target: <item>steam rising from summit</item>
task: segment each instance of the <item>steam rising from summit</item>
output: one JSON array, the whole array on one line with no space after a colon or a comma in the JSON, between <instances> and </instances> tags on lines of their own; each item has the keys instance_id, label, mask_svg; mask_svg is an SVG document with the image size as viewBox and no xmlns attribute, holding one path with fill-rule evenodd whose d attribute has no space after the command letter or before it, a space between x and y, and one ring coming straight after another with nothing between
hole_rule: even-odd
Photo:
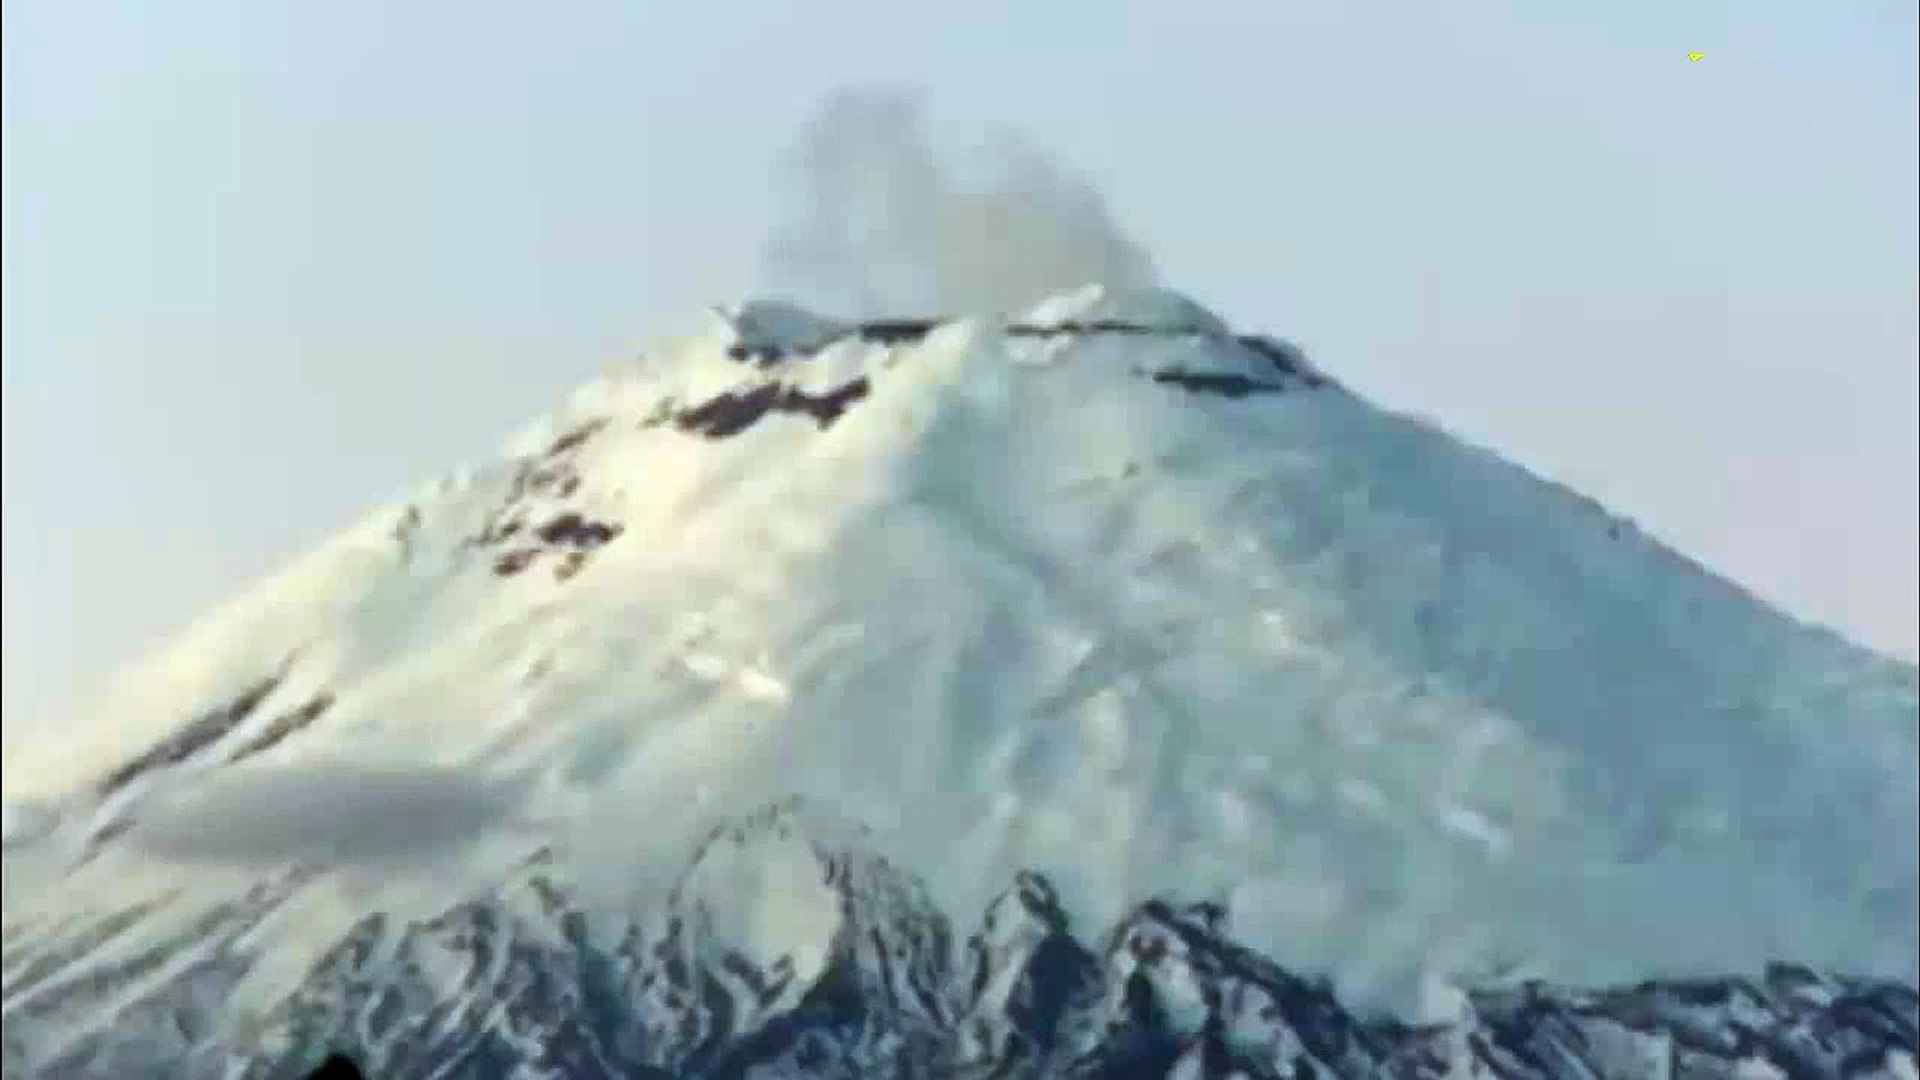
<instances>
[{"instance_id":1,"label":"steam rising from summit","mask_svg":"<svg viewBox=\"0 0 1920 1080\"><path fill-rule=\"evenodd\" d=\"M775 165L776 216L763 254L765 286L823 309L866 318L967 311L1016 311L1050 293L1096 281L1119 290L1156 285L1159 278L1146 251L1122 231L1097 188L1056 161L1024 134L1007 128L994 131L962 162L940 153L929 136L922 93L906 88L857 87L829 93Z\"/></svg>"}]
</instances>

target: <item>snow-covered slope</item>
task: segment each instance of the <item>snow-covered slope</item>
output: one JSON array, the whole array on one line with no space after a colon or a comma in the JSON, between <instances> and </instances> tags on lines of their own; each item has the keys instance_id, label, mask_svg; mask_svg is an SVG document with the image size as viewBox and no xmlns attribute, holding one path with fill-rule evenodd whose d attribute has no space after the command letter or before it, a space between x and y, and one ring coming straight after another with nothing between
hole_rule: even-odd
<instances>
[{"instance_id":1,"label":"snow-covered slope","mask_svg":"<svg viewBox=\"0 0 1920 1080\"><path fill-rule=\"evenodd\" d=\"M549 851L538 851L498 884L420 920L369 914L312 966L297 990L229 1040L182 1037L180 999L219 1002L235 988L237 969L204 960L52 1054L10 1025L10 1054L38 1053L42 1074L296 1080L321 1056L346 1052L372 1076L576 1080L893 1077L1123 1080L1324 1076L1418 1080L1478 1076L1533 1080L1576 1076L1702 1078L1779 1076L1841 1080L1913 1076L1920 1005L1912 989L1889 981L1834 978L1794 965L1767 965L1762 978L1697 978L1581 992L1531 983L1474 992L1448 1023L1412 1025L1347 1009L1325 981L1300 978L1234 941L1221 906L1144 901L1099 939L1083 938L1044 875L1021 873L971 928L950 922L913 875L855 846L820 841L791 800L714 829L671 894L645 917L595 920ZM739 916L768 902L739 878L779 866L803 916L769 935L764 920ZM29 979L22 998L48 997Z\"/></svg>"},{"instance_id":2,"label":"snow-covered slope","mask_svg":"<svg viewBox=\"0 0 1920 1080\"><path fill-rule=\"evenodd\" d=\"M872 830L860 845L923 877L927 911L976 912L1028 867L1087 925L1113 925L1157 893L1213 901L1232 911L1238 939L1296 970L1329 973L1347 1002L1450 1017L1466 1006L1459 987L1501 974L1603 984L1670 974L1752 971L1779 957L1856 974L1915 978L1920 800L1915 672L1777 613L1570 492L1349 393L1278 340L1231 336L1214 316L1175 295L1087 289L1015 316L849 326L767 302L721 311L710 336L664 343L513 440L503 460L426 485L227 606L117 685L101 714L7 760L5 1022L44 1055L83 1045L159 989L270 1014L376 910L400 926L502 881L536 849L567 866L580 909L619 919L662 908L686 855L713 824L790 793ZM779 860L722 867L738 910L713 916L805 971L825 954L799 947L847 915ZM186 1055L237 1011L168 1004L153 1039Z\"/></svg>"}]
</instances>

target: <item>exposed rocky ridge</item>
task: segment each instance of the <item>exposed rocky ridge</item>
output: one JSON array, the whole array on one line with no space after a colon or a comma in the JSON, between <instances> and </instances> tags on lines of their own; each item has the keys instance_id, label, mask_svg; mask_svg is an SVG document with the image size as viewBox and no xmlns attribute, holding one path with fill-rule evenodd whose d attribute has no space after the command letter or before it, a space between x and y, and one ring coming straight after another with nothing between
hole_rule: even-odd
<instances>
[{"instance_id":1,"label":"exposed rocky ridge","mask_svg":"<svg viewBox=\"0 0 1920 1080\"><path fill-rule=\"evenodd\" d=\"M1260 356L1278 376L1296 377L1309 386L1325 385L1328 377L1310 367L1298 345L1266 335L1235 335L1223 332L1207 333L1185 329L1170 329L1126 321L1065 321L1050 325L1013 323L1000 328L1010 338L1066 338L1108 335L1212 338ZM944 323L940 318L880 320L837 326L817 340L776 341L768 338L739 335L728 347L728 355L736 360L764 366L811 358L839 341L854 340L872 344L898 345L919 343Z\"/></svg>"},{"instance_id":2,"label":"exposed rocky ridge","mask_svg":"<svg viewBox=\"0 0 1920 1080\"><path fill-rule=\"evenodd\" d=\"M1109 290L1093 286L1057 297L996 327L1009 338L1059 341L1113 336L1203 340L1218 345L1219 355L1249 360L1244 370L1194 370L1178 365L1133 369L1130 375L1160 385L1235 399L1327 385L1328 377L1310 367L1298 345L1263 335L1234 335L1222 320L1186 298L1165 290ZM903 348L920 343L952 320L902 318L849 322L828 318L779 301L756 301L731 309L716 309L731 358L767 371L813 359L845 342ZM807 414L825 429L870 392L869 378L856 375L837 385L808 389L775 380L720 394L674 415L675 427L715 439L739 434L769 413Z\"/></svg>"},{"instance_id":3,"label":"exposed rocky ridge","mask_svg":"<svg viewBox=\"0 0 1920 1080\"><path fill-rule=\"evenodd\" d=\"M530 860L508 884L410 925L377 914L361 922L318 963L243 1049L230 1046L215 1013L239 973L208 958L154 999L125 1003L113 1028L30 1064L24 1040L9 1038L7 1076L144 1076L298 1080L329 1052L353 1055L370 1078L863 1077L1072 1078L1223 1077L1912 1077L1920 1007L1913 988L1774 965L1759 978L1687 979L1592 991L1539 986L1472 992L1459 1022L1424 1027L1359 1015L1343 1005L1327 982L1300 977L1233 941L1218 904L1142 903L1094 945L1077 936L1049 880L1024 873L989 906L977 929L960 939L915 877L878 856L813 840L789 803L712 833L662 910L624 927L604 927L587 914L549 855ZM800 866L794 906L823 916L814 927L767 940L727 920L739 872ZM12 999L31 987L8 972L9 1036L24 1019Z\"/></svg>"}]
</instances>

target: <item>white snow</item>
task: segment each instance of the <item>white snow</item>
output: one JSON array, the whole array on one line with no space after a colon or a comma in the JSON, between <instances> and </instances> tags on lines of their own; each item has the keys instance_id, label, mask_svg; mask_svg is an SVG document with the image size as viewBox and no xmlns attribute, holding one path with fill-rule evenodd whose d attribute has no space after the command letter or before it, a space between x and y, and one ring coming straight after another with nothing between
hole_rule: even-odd
<instances>
[{"instance_id":1,"label":"white snow","mask_svg":"<svg viewBox=\"0 0 1920 1080\"><path fill-rule=\"evenodd\" d=\"M1096 283L1045 299L1015 320L1018 324L1042 329L1074 324L1118 324L1166 332L1220 336L1228 333L1227 323L1188 297L1168 289L1147 287L1117 288Z\"/></svg>"},{"instance_id":2,"label":"white snow","mask_svg":"<svg viewBox=\"0 0 1920 1080\"><path fill-rule=\"evenodd\" d=\"M723 334L733 343L750 350L809 351L820 347L847 332L847 325L778 299L755 299L730 307L714 308L713 312L723 324Z\"/></svg>"},{"instance_id":3,"label":"white snow","mask_svg":"<svg viewBox=\"0 0 1920 1080\"><path fill-rule=\"evenodd\" d=\"M822 867L806 836L796 832L780 838L752 838L752 843L735 843L724 837L708 850L681 885L683 902L695 902L706 923L698 928L698 949L735 952L761 971L768 969L784 957L791 962L801 988L817 977L828 959L833 937L841 918L837 896L822 880Z\"/></svg>"},{"instance_id":4,"label":"white snow","mask_svg":"<svg viewBox=\"0 0 1920 1080\"><path fill-rule=\"evenodd\" d=\"M8 799L83 792L197 714L282 670L286 680L232 733L168 771L187 781L323 690L333 706L265 753L278 769L351 761L529 776L512 819L552 821L601 903L636 904L635 885L679 868L707 824L790 791L843 807L963 921L1027 866L1052 875L1080 926L1100 926L1151 893L1232 896L1237 934L1291 966L1334 973L1344 993L1410 1003L1419 989L1509 962L1553 979L1593 983L1680 971L1751 970L1770 958L1912 978L1916 964L1916 697L1914 672L1791 620L1634 533L1615 538L1590 502L1333 386L1231 400L1148 382L1142 370L1255 371L1216 320L1176 296L1085 290L1044 303L1024 320L1142 322L1178 336L1012 337L990 319L959 319L914 345L840 340L818 356L760 370L725 355L738 340L820 343L824 328L750 304L713 335L673 343L587 388L513 441L511 458L427 486L213 614L168 651L122 678L102 711L4 761ZM27 915L157 901L212 906L243 886L116 840L98 859L8 903ZM780 412L725 440L677 430L667 412L771 380L826 388L861 376L870 390L832 425ZM504 549L473 542L510 505L529 531L565 512L622 527L562 582L555 553L506 578L493 570ZM741 934L816 940L819 912L742 903ZM324 949L340 918L288 921L285 948ZM498 863L431 861L442 895ZM578 478L529 491L526 459ZM386 895L365 876L351 903L370 911ZM594 420L602 427L559 455L554 441ZM123 798L136 819L148 796L135 784Z\"/></svg>"},{"instance_id":5,"label":"white snow","mask_svg":"<svg viewBox=\"0 0 1920 1080\"><path fill-rule=\"evenodd\" d=\"M31 802L8 800L0 804L0 845L8 848L37 841L51 830L55 820L54 816L48 809Z\"/></svg>"}]
</instances>

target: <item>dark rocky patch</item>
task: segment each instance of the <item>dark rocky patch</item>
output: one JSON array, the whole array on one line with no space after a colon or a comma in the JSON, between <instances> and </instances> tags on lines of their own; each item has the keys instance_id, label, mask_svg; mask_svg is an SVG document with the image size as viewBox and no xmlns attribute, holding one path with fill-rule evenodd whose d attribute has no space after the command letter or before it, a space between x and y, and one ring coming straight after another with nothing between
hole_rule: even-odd
<instances>
[{"instance_id":1,"label":"dark rocky patch","mask_svg":"<svg viewBox=\"0 0 1920 1080\"><path fill-rule=\"evenodd\" d=\"M77 867L86 865L94 860L115 840L126 834L133 828L135 821L129 814L124 812L119 816L114 817L99 826L87 837L83 853L73 865Z\"/></svg>"},{"instance_id":2,"label":"dark rocky patch","mask_svg":"<svg viewBox=\"0 0 1920 1080\"><path fill-rule=\"evenodd\" d=\"M590 519L577 512L567 511L558 514L531 531L529 538L538 541L540 546L525 545L503 552L493 563L493 573L507 578L521 573L544 555L557 554L563 556L554 571L556 580L566 581L580 571L589 554L622 535L623 527L618 524ZM506 523L490 535L485 533L477 543L494 542L523 532L523 525L516 520Z\"/></svg>"},{"instance_id":3,"label":"dark rocky patch","mask_svg":"<svg viewBox=\"0 0 1920 1080\"><path fill-rule=\"evenodd\" d=\"M559 436L547 451L547 457L557 457L578 448L605 427L607 422L604 418L598 418L587 422Z\"/></svg>"},{"instance_id":4,"label":"dark rocky patch","mask_svg":"<svg viewBox=\"0 0 1920 1080\"><path fill-rule=\"evenodd\" d=\"M572 466L562 463L553 463L528 469L525 473L525 481L518 495L534 494L555 495L562 498L571 495L579 486L579 475Z\"/></svg>"},{"instance_id":5,"label":"dark rocky patch","mask_svg":"<svg viewBox=\"0 0 1920 1080\"><path fill-rule=\"evenodd\" d=\"M1164 370L1152 373L1151 378L1157 384L1177 386L1190 392L1211 394L1236 400L1257 394L1275 394L1284 392L1287 387L1278 383L1261 382L1239 374L1194 373L1177 370Z\"/></svg>"},{"instance_id":6,"label":"dark rocky patch","mask_svg":"<svg viewBox=\"0 0 1920 1080\"><path fill-rule=\"evenodd\" d=\"M565 546L580 551L591 551L619 536L623 529L620 525L586 519L576 512L566 512L555 517L539 527L534 533L541 541L551 546Z\"/></svg>"},{"instance_id":7,"label":"dark rocky patch","mask_svg":"<svg viewBox=\"0 0 1920 1080\"><path fill-rule=\"evenodd\" d=\"M584 565L587 555L586 551L568 551L554 570L554 577L557 582L564 582L572 578Z\"/></svg>"},{"instance_id":8,"label":"dark rocky patch","mask_svg":"<svg viewBox=\"0 0 1920 1080\"><path fill-rule=\"evenodd\" d=\"M1009 336L1022 337L1083 336L1110 334L1133 336L1192 336L1192 331L1172 331L1127 322L1102 320L1085 322L1070 321L1048 326L1039 326L1016 324L1008 326L1006 330Z\"/></svg>"},{"instance_id":9,"label":"dark rocky patch","mask_svg":"<svg viewBox=\"0 0 1920 1080\"><path fill-rule=\"evenodd\" d=\"M265 728L244 744L229 757L228 762L235 763L268 749L311 724L330 709L335 699L331 692L323 692L300 706L282 713L274 718Z\"/></svg>"},{"instance_id":10,"label":"dark rocky patch","mask_svg":"<svg viewBox=\"0 0 1920 1080\"><path fill-rule=\"evenodd\" d=\"M811 357L837 341L854 338L867 343L890 345L917 342L923 339L942 323L940 319L891 319L869 321L855 325L845 333L816 347L784 350L774 346L736 344L729 347L728 356L732 359L765 367L787 359Z\"/></svg>"},{"instance_id":11,"label":"dark rocky patch","mask_svg":"<svg viewBox=\"0 0 1920 1080\"><path fill-rule=\"evenodd\" d=\"M713 438L726 438L743 432L771 413L787 413L810 416L823 431L838 420L852 404L867 395L870 385L864 377L818 395L779 383L765 383L743 391L723 393L677 415L674 422L680 430Z\"/></svg>"},{"instance_id":12,"label":"dark rocky patch","mask_svg":"<svg viewBox=\"0 0 1920 1080\"><path fill-rule=\"evenodd\" d=\"M715 438L728 438L747 430L769 414L782 412L812 416L822 430L832 425L852 404L868 394L869 383L864 377L819 395L775 381L718 395L699 405L675 412L668 402L643 427L669 416L680 430ZM1262 336L1245 336L1228 339L1260 357L1285 379L1268 381L1233 373L1208 373L1169 369L1151 373L1153 382L1232 399L1286 391L1290 380L1313 389L1328 381L1308 366L1302 352L1294 344ZM1009 336L1035 338L1101 334L1195 336L1189 333L1120 322L1097 321L1044 327L1014 324L1005 329ZM887 344L919 341L940 325L940 320L902 320L862 322L848 333L864 341ZM733 358L768 366L783 360L811 356L813 349L788 352L757 347L734 346Z\"/></svg>"},{"instance_id":13,"label":"dark rocky patch","mask_svg":"<svg viewBox=\"0 0 1920 1080\"><path fill-rule=\"evenodd\" d=\"M217 742L245 722L280 685L284 677L284 672L263 680L245 690L228 704L195 718L179 730L110 773L97 790L102 797L113 794L148 772L182 762Z\"/></svg>"},{"instance_id":14,"label":"dark rocky patch","mask_svg":"<svg viewBox=\"0 0 1920 1080\"><path fill-rule=\"evenodd\" d=\"M764 387L720 396L695 409L674 414L669 404L665 413L678 420L683 430L698 430L713 437L725 437L746 429L769 411L807 412L827 427L845 408L831 406L832 395L814 398L792 389ZM1254 354L1286 379L1315 389L1329 384L1328 378L1310 368L1303 351L1292 342L1261 335L1242 335L1223 338ZM1043 326L1012 324L1003 329L1009 337L1034 338L1103 335L1189 337L1202 336L1193 331L1175 331L1119 321L1102 320ZM1155 376L1155 381L1236 399L1285 389L1285 384L1225 373L1210 374L1167 371ZM853 337L865 342L889 345L919 342L945 321L940 319L892 319L861 322L835 341ZM830 341L817 348L786 350L762 346L734 346L728 351L732 358L767 368L784 360L805 359L818 353Z\"/></svg>"},{"instance_id":15,"label":"dark rocky patch","mask_svg":"<svg viewBox=\"0 0 1920 1080\"><path fill-rule=\"evenodd\" d=\"M577 471L570 463L563 461L523 460L517 466L508 484L508 490L501 507L496 510L479 532L462 543L465 547L488 547L497 545L519 534L524 527L524 520L516 511L529 497L567 498L576 493L581 485L581 479Z\"/></svg>"},{"instance_id":16,"label":"dark rocky patch","mask_svg":"<svg viewBox=\"0 0 1920 1080\"><path fill-rule=\"evenodd\" d=\"M583 478L566 456L607 425L606 419L595 419L558 437L545 456L519 461L509 481L505 499L476 534L462 541L462 548L494 548L514 541L514 546L493 558L492 572L504 578L520 574L543 555L552 552L564 553L564 561L555 569L556 580L566 580L580 569L585 555L619 536L623 527L616 523L591 520L577 511L553 509L543 523L531 527L529 500L563 501L579 493Z\"/></svg>"},{"instance_id":17,"label":"dark rocky patch","mask_svg":"<svg viewBox=\"0 0 1920 1080\"><path fill-rule=\"evenodd\" d=\"M666 396L655 402L637 425L642 431L663 426L673 421L678 414L678 404L672 396Z\"/></svg>"},{"instance_id":18,"label":"dark rocky patch","mask_svg":"<svg viewBox=\"0 0 1920 1080\"><path fill-rule=\"evenodd\" d=\"M528 496L561 492L571 484L577 486L578 472L568 461L553 459L523 459L518 465L509 486L508 502L516 502Z\"/></svg>"},{"instance_id":19,"label":"dark rocky patch","mask_svg":"<svg viewBox=\"0 0 1920 1080\"><path fill-rule=\"evenodd\" d=\"M728 354L732 359L765 365L788 359L809 357L840 341L852 338L868 343L889 345L918 343L951 319L937 318L877 319L858 323L838 337L814 347L787 349L763 345L749 346L737 344L729 348ZM1132 336L1195 336L1195 331L1172 330L1121 321L1098 320L1085 322L1067 322L1046 326L1011 323L1003 331L1012 337L1037 338L1110 334ZM1282 348L1277 343L1267 342L1267 348ZM1258 339L1242 339L1250 343Z\"/></svg>"},{"instance_id":20,"label":"dark rocky patch","mask_svg":"<svg viewBox=\"0 0 1920 1080\"><path fill-rule=\"evenodd\" d=\"M485 526L470 542L476 546L493 546L513 537L521 531L524 523L516 518L496 519Z\"/></svg>"},{"instance_id":21,"label":"dark rocky patch","mask_svg":"<svg viewBox=\"0 0 1920 1080\"><path fill-rule=\"evenodd\" d=\"M859 325L854 332L863 341L888 345L922 340L942 324L942 319L895 319L865 322Z\"/></svg>"},{"instance_id":22,"label":"dark rocky patch","mask_svg":"<svg viewBox=\"0 0 1920 1080\"><path fill-rule=\"evenodd\" d=\"M494 563L493 570L497 576L505 577L514 576L527 568L539 553L538 549L520 548L503 553Z\"/></svg>"},{"instance_id":23,"label":"dark rocky patch","mask_svg":"<svg viewBox=\"0 0 1920 1080\"><path fill-rule=\"evenodd\" d=\"M422 523L422 514L417 505L408 504L388 534L400 548L402 561L410 561L413 555L414 539Z\"/></svg>"},{"instance_id":24,"label":"dark rocky patch","mask_svg":"<svg viewBox=\"0 0 1920 1080\"><path fill-rule=\"evenodd\" d=\"M312 1072L308 1074L306 1080L365 1080L364 1075L352 1059L344 1055L335 1053L330 1055Z\"/></svg>"},{"instance_id":25,"label":"dark rocky patch","mask_svg":"<svg viewBox=\"0 0 1920 1080\"><path fill-rule=\"evenodd\" d=\"M1277 370L1286 375L1303 375L1308 373L1304 353L1293 343L1256 335L1236 337L1237 342L1244 348L1262 357Z\"/></svg>"},{"instance_id":26,"label":"dark rocky patch","mask_svg":"<svg viewBox=\"0 0 1920 1080\"><path fill-rule=\"evenodd\" d=\"M728 347L727 354L733 360L761 365L771 365L794 354L775 347L765 346L749 346L737 343ZM798 355L811 355L811 352L802 352Z\"/></svg>"}]
</instances>

